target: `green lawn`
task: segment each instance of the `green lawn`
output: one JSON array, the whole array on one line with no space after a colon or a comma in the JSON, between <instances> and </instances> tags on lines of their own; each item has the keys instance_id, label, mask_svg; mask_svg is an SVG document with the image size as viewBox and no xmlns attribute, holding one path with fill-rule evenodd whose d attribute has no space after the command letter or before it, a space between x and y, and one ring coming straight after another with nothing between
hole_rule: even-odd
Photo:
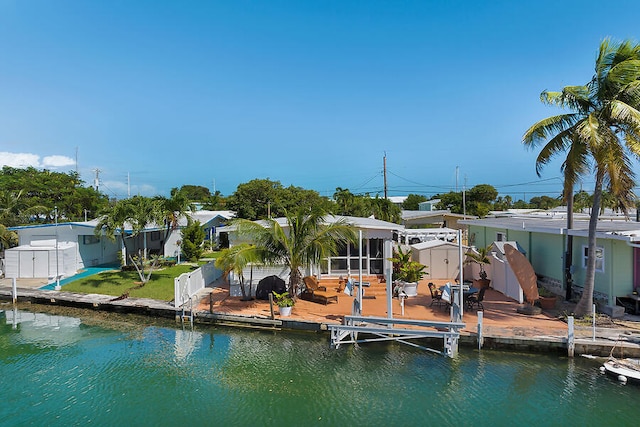
<instances>
[{"instance_id":1,"label":"green lawn","mask_svg":"<svg viewBox=\"0 0 640 427\"><path fill-rule=\"evenodd\" d=\"M139 285L139 277L136 271L129 272L109 271L77 280L63 286L64 291L83 293L92 293L119 296L129 291L129 297L148 298L166 301L170 301L174 299L174 279L183 273L195 270L197 266L185 264L165 268L161 270L154 271L149 282L144 287L136 289L130 289Z\"/></svg>"}]
</instances>

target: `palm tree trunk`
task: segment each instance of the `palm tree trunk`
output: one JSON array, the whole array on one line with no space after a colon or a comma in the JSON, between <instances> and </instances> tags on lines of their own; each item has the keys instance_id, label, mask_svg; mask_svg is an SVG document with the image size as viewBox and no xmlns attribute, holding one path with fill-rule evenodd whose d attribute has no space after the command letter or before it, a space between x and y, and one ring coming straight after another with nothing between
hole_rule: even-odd
<instances>
[{"instance_id":1,"label":"palm tree trunk","mask_svg":"<svg viewBox=\"0 0 640 427\"><path fill-rule=\"evenodd\" d=\"M604 177L604 172L598 167L596 175L596 180L593 198L593 202L590 217L588 235L588 252L584 286L582 295L575 309L575 313L576 317L582 317L591 313L592 309L595 278L596 255L596 232L600 205L602 193L602 188Z\"/></svg>"},{"instance_id":2,"label":"palm tree trunk","mask_svg":"<svg viewBox=\"0 0 640 427\"><path fill-rule=\"evenodd\" d=\"M572 271L573 249L573 235L567 234L567 245L565 255L565 298L568 302L572 297L572 288L573 282ZM573 191L573 186L566 195L567 203L567 230L571 230L573 227L573 206L574 202Z\"/></svg>"}]
</instances>

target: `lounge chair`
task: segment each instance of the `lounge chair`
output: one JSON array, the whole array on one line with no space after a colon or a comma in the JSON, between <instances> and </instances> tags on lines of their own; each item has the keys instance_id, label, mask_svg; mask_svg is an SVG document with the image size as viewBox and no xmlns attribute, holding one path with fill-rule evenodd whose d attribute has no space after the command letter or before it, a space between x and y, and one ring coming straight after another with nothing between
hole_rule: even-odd
<instances>
[{"instance_id":1,"label":"lounge chair","mask_svg":"<svg viewBox=\"0 0 640 427\"><path fill-rule=\"evenodd\" d=\"M444 305L448 304L446 302L442 300L442 295L441 291L438 290L434 284L430 282L428 285L431 294L432 300L430 306L431 306L435 303L438 305Z\"/></svg>"},{"instance_id":2,"label":"lounge chair","mask_svg":"<svg viewBox=\"0 0 640 427\"><path fill-rule=\"evenodd\" d=\"M487 287L482 287L477 294L475 294L471 295L467 298L466 303L468 309L473 309L475 304L476 309L480 308L480 309L484 311L484 308L482 302L484 299L484 297Z\"/></svg>"},{"instance_id":3,"label":"lounge chair","mask_svg":"<svg viewBox=\"0 0 640 427\"><path fill-rule=\"evenodd\" d=\"M316 277L312 276L303 277L303 281L305 285L305 289L303 293L303 297L312 301L320 302L326 305L331 301L338 302L338 297L339 293L333 290L329 290L324 286L320 286Z\"/></svg>"}]
</instances>

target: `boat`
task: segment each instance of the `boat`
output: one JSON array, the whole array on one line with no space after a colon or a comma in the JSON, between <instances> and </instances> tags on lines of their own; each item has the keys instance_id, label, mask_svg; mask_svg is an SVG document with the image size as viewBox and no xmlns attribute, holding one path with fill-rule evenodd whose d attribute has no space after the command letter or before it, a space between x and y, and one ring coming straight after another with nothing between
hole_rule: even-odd
<instances>
[{"instance_id":1,"label":"boat","mask_svg":"<svg viewBox=\"0 0 640 427\"><path fill-rule=\"evenodd\" d=\"M640 384L640 359L626 358L620 359L610 356L600 369L603 372L615 377L622 383L632 382Z\"/></svg>"}]
</instances>

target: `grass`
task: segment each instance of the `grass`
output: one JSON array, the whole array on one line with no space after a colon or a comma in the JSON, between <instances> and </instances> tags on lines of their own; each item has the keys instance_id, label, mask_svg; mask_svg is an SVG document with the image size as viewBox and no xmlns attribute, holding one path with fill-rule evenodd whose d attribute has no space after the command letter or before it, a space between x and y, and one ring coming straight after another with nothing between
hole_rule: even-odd
<instances>
[{"instance_id":1,"label":"grass","mask_svg":"<svg viewBox=\"0 0 640 427\"><path fill-rule=\"evenodd\" d=\"M128 292L130 297L155 299L165 301L170 301L174 299L174 279L183 273L195 270L197 266L189 264L182 264L171 267L168 267L161 270L157 270L152 273L151 278L145 286L138 288L140 280L137 271L129 271L125 272L117 271L106 271L93 276L86 277L70 283L63 287L64 291L83 293L93 293L109 295L116 297Z\"/></svg>"}]
</instances>

